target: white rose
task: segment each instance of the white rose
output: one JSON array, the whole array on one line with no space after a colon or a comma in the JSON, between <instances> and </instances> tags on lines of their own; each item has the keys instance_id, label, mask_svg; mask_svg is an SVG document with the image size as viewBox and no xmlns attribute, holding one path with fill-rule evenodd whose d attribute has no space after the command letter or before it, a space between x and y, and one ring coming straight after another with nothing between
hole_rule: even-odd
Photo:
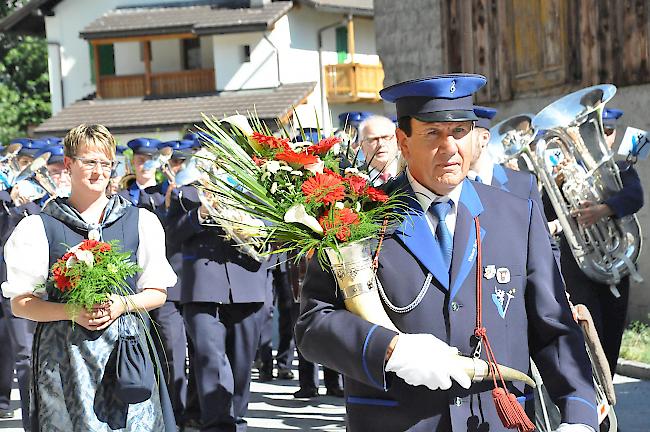
<instances>
[{"instance_id":1,"label":"white rose","mask_svg":"<svg viewBox=\"0 0 650 432\"><path fill-rule=\"evenodd\" d=\"M268 161L262 165L262 169L274 174L280 169L281 165L279 161L270 160L272 161Z\"/></svg>"},{"instance_id":2,"label":"white rose","mask_svg":"<svg viewBox=\"0 0 650 432\"><path fill-rule=\"evenodd\" d=\"M75 257L80 261L85 263L88 267L92 268L94 265L94 257L91 251L83 250L79 250L75 252Z\"/></svg>"}]
</instances>

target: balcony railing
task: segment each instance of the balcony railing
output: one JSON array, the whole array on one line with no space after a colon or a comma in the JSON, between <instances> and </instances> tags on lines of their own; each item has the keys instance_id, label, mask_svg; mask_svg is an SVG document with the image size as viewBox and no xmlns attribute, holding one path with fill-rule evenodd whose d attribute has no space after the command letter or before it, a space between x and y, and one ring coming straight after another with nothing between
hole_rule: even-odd
<instances>
[{"instance_id":1,"label":"balcony railing","mask_svg":"<svg viewBox=\"0 0 650 432\"><path fill-rule=\"evenodd\" d=\"M355 63L344 64L326 65L325 70L326 88L328 100L333 103L346 103L363 101L367 102L380 101L379 92L383 87L384 73L382 65L370 65Z\"/></svg>"},{"instance_id":2,"label":"balcony railing","mask_svg":"<svg viewBox=\"0 0 650 432\"><path fill-rule=\"evenodd\" d=\"M150 74L150 94L159 96L170 95L182 95L212 92L216 90L214 69L199 69L183 71L156 73ZM98 84L99 94L102 98L120 98L145 96L147 92L146 74L139 75L101 76Z\"/></svg>"}]
</instances>

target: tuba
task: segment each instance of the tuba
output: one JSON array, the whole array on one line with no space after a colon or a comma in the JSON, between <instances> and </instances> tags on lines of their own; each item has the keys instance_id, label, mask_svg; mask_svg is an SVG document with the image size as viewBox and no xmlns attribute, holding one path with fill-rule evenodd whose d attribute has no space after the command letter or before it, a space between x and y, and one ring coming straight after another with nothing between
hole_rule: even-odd
<instances>
[{"instance_id":1,"label":"tuba","mask_svg":"<svg viewBox=\"0 0 650 432\"><path fill-rule=\"evenodd\" d=\"M23 146L19 143L13 143L8 145L4 151L2 156L0 156L0 190L6 190L11 188L15 182L15 178L20 172L20 168L17 162L17 156Z\"/></svg>"},{"instance_id":2,"label":"tuba","mask_svg":"<svg viewBox=\"0 0 650 432\"><path fill-rule=\"evenodd\" d=\"M602 113L605 103L613 97L616 91L616 86L607 84L586 88L570 94L549 105L533 117L526 115L512 117L492 127L493 149L498 149L498 142L503 148L499 162L522 155L537 174L557 215L572 253L579 267L590 279L613 287L624 277L628 275L638 281L642 280L635 265L641 249L640 226L635 215L619 218L607 217L588 227L580 226L573 216L584 201L602 202L622 189L619 169L613 159L613 152L608 148L603 130ZM531 149L531 143L536 140L536 149Z\"/></svg>"},{"instance_id":3,"label":"tuba","mask_svg":"<svg viewBox=\"0 0 650 432\"><path fill-rule=\"evenodd\" d=\"M14 180L14 185L18 185L21 191L21 195L25 196L30 202L41 198L48 194L52 197L57 197L57 186L47 170L47 162L50 156L48 151L37 158L17 175Z\"/></svg>"}]
</instances>

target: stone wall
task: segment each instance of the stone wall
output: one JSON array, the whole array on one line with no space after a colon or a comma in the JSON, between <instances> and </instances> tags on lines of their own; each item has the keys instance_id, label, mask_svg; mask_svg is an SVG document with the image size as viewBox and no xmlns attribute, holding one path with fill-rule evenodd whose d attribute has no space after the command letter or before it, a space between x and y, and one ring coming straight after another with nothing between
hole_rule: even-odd
<instances>
[{"instance_id":1,"label":"stone wall","mask_svg":"<svg viewBox=\"0 0 650 432\"><path fill-rule=\"evenodd\" d=\"M442 59L443 45L442 31L439 26L441 15L440 0L412 0L406 1L384 0L374 0L375 14L375 27L377 52L381 59L385 73L385 86L406 80L445 72Z\"/></svg>"}]
</instances>

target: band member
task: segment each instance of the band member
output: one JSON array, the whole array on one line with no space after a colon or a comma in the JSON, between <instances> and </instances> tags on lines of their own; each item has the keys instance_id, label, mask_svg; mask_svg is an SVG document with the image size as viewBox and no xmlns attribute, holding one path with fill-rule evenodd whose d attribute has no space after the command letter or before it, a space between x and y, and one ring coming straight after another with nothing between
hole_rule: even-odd
<instances>
[{"instance_id":1,"label":"band member","mask_svg":"<svg viewBox=\"0 0 650 432\"><path fill-rule=\"evenodd\" d=\"M623 277L613 291L609 285L594 281L582 272L574 258L569 245L564 235L559 235L562 271L571 301L575 304L584 304L590 311L612 374L615 373L623 332L625 327L628 307L630 284L630 276ZM623 188L602 202L586 201L582 203L582 208L573 215L581 226L588 227L605 217L620 218L637 213L644 204L641 181L635 169L623 161L617 161ZM617 120L623 115L623 111L605 108L603 114L603 121L606 142L610 149L615 144ZM548 202L546 213L554 219L556 214Z\"/></svg>"},{"instance_id":2,"label":"band member","mask_svg":"<svg viewBox=\"0 0 650 432\"><path fill-rule=\"evenodd\" d=\"M259 262L237 249L235 244L224 238L224 231L211 220L208 208L200 202L199 191L193 184L173 189L167 220L168 245L180 245L183 259L181 301L186 329L194 350L193 364L201 413L201 431L246 431L245 417L250 396L251 369L260 338L260 315L266 297L267 277L267 264Z\"/></svg>"},{"instance_id":3,"label":"band member","mask_svg":"<svg viewBox=\"0 0 650 432\"><path fill-rule=\"evenodd\" d=\"M158 349L177 425L182 425L185 420L184 415L187 393L186 361L187 341L183 319L181 315L180 298L182 263L182 255L177 244L169 244L166 251L168 260L179 277L175 285L167 289L167 300L161 307L151 311L150 315L157 326L157 332L154 341ZM134 140L129 143L134 152L135 181L128 190L128 198L133 199L136 191L133 185L151 184L151 179L155 179L156 168L148 169L147 161L152 157L156 157L161 149L168 147L172 149L172 154L166 166L160 167L167 177L163 182L138 189L138 207L145 208L157 215L161 223L165 224L170 194L174 187L172 180L186 158L191 145L190 141L170 141L157 143L155 152L149 152L149 144L156 142L147 138L147 140ZM127 193L120 193L126 197Z\"/></svg>"},{"instance_id":4,"label":"band member","mask_svg":"<svg viewBox=\"0 0 650 432\"><path fill-rule=\"evenodd\" d=\"M30 395L29 390L31 375L31 360L34 323L14 315L8 299L2 298L3 318L9 338L6 345L13 360L0 366L0 375L4 381L8 375L13 378L15 367L20 393L23 429L30 431ZM24 183L23 189L18 185L13 185L8 194L4 191L5 198L0 213L0 243L4 246L17 224L26 216L40 213L41 208L32 195L33 187L29 187ZM37 154L47 146L45 141L26 138L12 140L12 143L19 143L23 146L17 155L17 163L21 171L28 167L33 161ZM3 258L0 273L3 283L6 279L6 266Z\"/></svg>"},{"instance_id":5,"label":"band member","mask_svg":"<svg viewBox=\"0 0 650 432\"><path fill-rule=\"evenodd\" d=\"M387 233L380 253L377 274L387 298L386 312L401 333L373 324L345 310L343 300L330 273L322 270L316 260L312 261L302 293L301 314L295 330L300 348L305 356L344 373L348 431L505 430L492 402L492 381L472 384L468 375L455 360L458 351L468 357L475 353L486 359L485 348L479 351L477 334L487 333L492 351L500 364L528 372L530 356L549 383L549 392L561 411L564 431L588 431L597 428L595 396L589 362L580 329L573 320L543 220L535 202L466 179L471 157L473 123L476 119L471 96L487 82L481 75L451 74L403 82L384 89L380 93L384 100L396 103L399 125L397 137L408 171L389 184L389 192L400 190L409 209L404 223ZM508 383L508 390L525 401L532 393L521 382Z\"/></svg>"},{"instance_id":6,"label":"band member","mask_svg":"<svg viewBox=\"0 0 650 432\"><path fill-rule=\"evenodd\" d=\"M368 173L372 181L374 186L380 186L389 179L395 177L399 168L399 151L395 134L395 125L389 118L377 115L366 118L359 126L359 135L358 139L362 151L365 156L365 160L368 165Z\"/></svg>"},{"instance_id":7,"label":"band member","mask_svg":"<svg viewBox=\"0 0 650 432\"><path fill-rule=\"evenodd\" d=\"M118 192L125 198L129 200L132 204L137 206L142 203L150 204L151 197L142 192L148 187L157 185L155 175L156 169L144 165L147 161L151 160L152 156L158 152L158 147L161 142L160 140L149 138L137 138L128 142L127 145L133 152L132 162L135 175L135 179L127 186L126 190Z\"/></svg>"}]
</instances>

